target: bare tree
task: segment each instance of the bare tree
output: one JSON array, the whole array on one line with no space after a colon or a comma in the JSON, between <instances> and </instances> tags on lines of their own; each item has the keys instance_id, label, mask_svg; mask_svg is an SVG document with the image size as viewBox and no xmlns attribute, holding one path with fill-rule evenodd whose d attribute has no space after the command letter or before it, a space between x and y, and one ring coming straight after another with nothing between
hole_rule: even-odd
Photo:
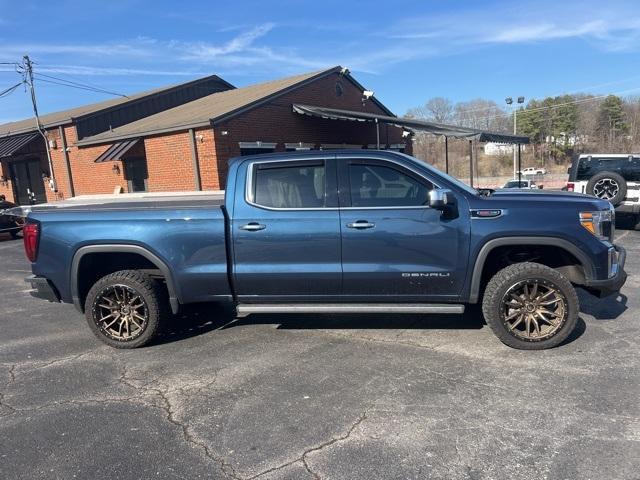
<instances>
[{"instance_id":1,"label":"bare tree","mask_svg":"<svg viewBox=\"0 0 640 480\"><path fill-rule=\"evenodd\" d=\"M412 108L407 112L407 116L414 118L419 118L432 121L438 123L446 124L451 122L453 117L454 107L453 103L448 99L441 97L434 97L426 102L423 106Z\"/></svg>"}]
</instances>

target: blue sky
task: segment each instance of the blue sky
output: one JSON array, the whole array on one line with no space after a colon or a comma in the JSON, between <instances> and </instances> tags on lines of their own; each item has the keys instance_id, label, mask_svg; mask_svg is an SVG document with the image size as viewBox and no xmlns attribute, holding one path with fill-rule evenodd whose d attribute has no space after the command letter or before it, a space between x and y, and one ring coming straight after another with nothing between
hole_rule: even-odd
<instances>
[{"instance_id":1,"label":"blue sky","mask_svg":"<svg viewBox=\"0 0 640 480\"><path fill-rule=\"evenodd\" d=\"M415 1L393 2L329 0L315 1L121 1L57 0L52 2L0 1L0 62L18 61L28 52L41 73L99 86L110 91L131 93L214 73L238 86L340 64L348 67L358 79L398 115L436 95L458 101L482 97L502 102L505 96L539 97L574 92L640 94L640 3L636 1L469 1ZM49 112L105 99L109 96L41 82L37 84L41 111ZM0 123L30 116L31 112L26 94L20 89L0 100ZM10 67L0 65L0 91L20 80Z\"/></svg>"}]
</instances>

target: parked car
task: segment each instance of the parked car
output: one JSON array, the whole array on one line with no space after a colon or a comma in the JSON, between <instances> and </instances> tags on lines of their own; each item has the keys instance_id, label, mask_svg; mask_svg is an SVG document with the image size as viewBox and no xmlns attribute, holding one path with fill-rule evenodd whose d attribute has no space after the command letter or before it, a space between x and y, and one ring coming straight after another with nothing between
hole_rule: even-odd
<instances>
[{"instance_id":1,"label":"parked car","mask_svg":"<svg viewBox=\"0 0 640 480\"><path fill-rule=\"evenodd\" d=\"M276 153L235 158L230 163L225 196L186 194L127 198L126 193L109 202L99 199L82 204L76 200L30 207L24 231L26 253L34 274L28 278L34 296L53 301L71 302L84 314L91 329L104 342L116 348L135 348L151 342L163 325L167 309L177 313L182 305L203 301L232 302L240 316L255 313L411 313L462 314L468 304L481 303L485 320L501 341L514 348L541 349L560 345L576 326L579 309L575 285L601 296L617 292L625 282L625 249L612 243L614 214L609 201L567 192L476 190L408 155L386 151L349 150Z\"/></svg>"},{"instance_id":2,"label":"parked car","mask_svg":"<svg viewBox=\"0 0 640 480\"><path fill-rule=\"evenodd\" d=\"M505 183L505 185L501 188L506 189L539 189L538 185L533 181L529 180L512 180Z\"/></svg>"},{"instance_id":3,"label":"parked car","mask_svg":"<svg viewBox=\"0 0 640 480\"><path fill-rule=\"evenodd\" d=\"M547 173L546 169L542 168L532 167L528 167L524 169L521 171L522 175L544 175Z\"/></svg>"},{"instance_id":4,"label":"parked car","mask_svg":"<svg viewBox=\"0 0 640 480\"><path fill-rule=\"evenodd\" d=\"M5 214L3 210L16 207L14 203L7 201L5 195L0 195L0 233L9 233L13 238L17 238L18 234L22 230L24 223L24 218L17 216Z\"/></svg>"},{"instance_id":5,"label":"parked car","mask_svg":"<svg viewBox=\"0 0 640 480\"><path fill-rule=\"evenodd\" d=\"M572 164L568 170L569 176L566 186L567 190L588 194L612 202L617 212L635 217L635 223L640 223L640 154L582 154L572 160Z\"/></svg>"}]
</instances>

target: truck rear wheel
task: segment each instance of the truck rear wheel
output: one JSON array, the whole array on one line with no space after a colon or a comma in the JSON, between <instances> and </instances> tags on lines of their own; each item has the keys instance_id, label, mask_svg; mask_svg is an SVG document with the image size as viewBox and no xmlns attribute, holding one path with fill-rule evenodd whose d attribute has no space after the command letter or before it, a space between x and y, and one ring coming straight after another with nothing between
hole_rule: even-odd
<instances>
[{"instance_id":1,"label":"truck rear wheel","mask_svg":"<svg viewBox=\"0 0 640 480\"><path fill-rule=\"evenodd\" d=\"M105 343L116 348L137 348L149 343L158 333L164 312L165 296L159 285L148 275L135 270L123 270L104 276L94 284L87 295L85 303L85 316L91 329L97 337Z\"/></svg>"},{"instance_id":2,"label":"truck rear wheel","mask_svg":"<svg viewBox=\"0 0 640 480\"><path fill-rule=\"evenodd\" d=\"M535 350L555 347L565 340L576 326L579 309L578 297L575 290L567 278L555 270L542 264L526 262L511 265L499 271L489 282L485 290L482 307L485 319L495 335L505 344L516 349Z\"/></svg>"}]
</instances>

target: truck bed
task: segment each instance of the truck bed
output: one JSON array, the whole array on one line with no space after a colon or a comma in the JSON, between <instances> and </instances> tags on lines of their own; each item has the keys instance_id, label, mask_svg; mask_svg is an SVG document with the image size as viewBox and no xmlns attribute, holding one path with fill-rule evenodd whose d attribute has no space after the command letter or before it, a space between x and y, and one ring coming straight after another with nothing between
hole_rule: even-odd
<instances>
[{"instance_id":1,"label":"truck bed","mask_svg":"<svg viewBox=\"0 0 640 480\"><path fill-rule=\"evenodd\" d=\"M194 192L173 192L169 193L157 192L134 193L102 195L86 195L74 197L58 202L35 205L26 208L32 212L57 211L116 210L135 210L206 208L221 207L224 203L224 191Z\"/></svg>"},{"instance_id":2,"label":"truck bed","mask_svg":"<svg viewBox=\"0 0 640 480\"><path fill-rule=\"evenodd\" d=\"M81 196L58 202L32 206L25 211L29 218L41 223L39 262L34 267L34 273L51 279L64 302L75 300L69 279L74 273L68 269L90 244L93 249L111 245L140 247L159 259L169 269L174 280L176 296L186 302L209 301L230 296L227 272L224 202L224 192L143 193ZM126 254L119 253L109 258L108 263L124 261Z\"/></svg>"}]
</instances>

